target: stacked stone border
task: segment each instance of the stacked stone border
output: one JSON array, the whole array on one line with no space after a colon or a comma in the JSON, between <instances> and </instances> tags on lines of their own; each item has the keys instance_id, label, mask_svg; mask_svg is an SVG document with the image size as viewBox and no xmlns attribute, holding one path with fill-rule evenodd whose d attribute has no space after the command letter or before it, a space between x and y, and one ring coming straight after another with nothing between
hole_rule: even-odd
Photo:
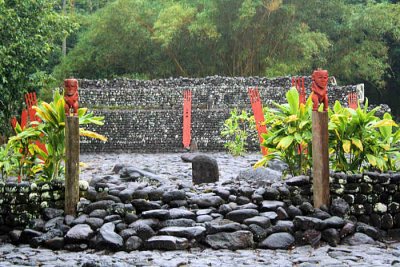
<instances>
[{"instance_id":1,"label":"stacked stone border","mask_svg":"<svg viewBox=\"0 0 400 267\"><path fill-rule=\"evenodd\" d=\"M332 202L330 207L313 208L310 200L312 195L311 178L307 176L300 176L270 185L251 184L244 186L237 184L230 184L219 186L215 184L206 184L180 188L164 188L153 185L131 188L111 183L98 183L93 186L88 186L87 182L81 182L82 198L78 205L78 213L76 217L63 214L63 183L23 184L8 183L0 184L1 204L0 231L15 243L28 243L34 247L45 247L56 250L61 249L80 251L88 248L131 251L145 249L177 250L198 247L224 248L233 250L250 248L287 249L293 246L309 244L316 246L323 242L333 246L343 243L353 244L362 243L372 243L385 237L399 237L400 225L400 173L382 173L369 172L362 174L331 173L331 186Z\"/></svg>"},{"instance_id":2,"label":"stacked stone border","mask_svg":"<svg viewBox=\"0 0 400 267\"><path fill-rule=\"evenodd\" d=\"M264 106L271 106L272 102L285 103L285 93L291 88L292 77L281 77L270 79L263 77L227 77L214 76L203 78L176 78L144 81L123 79L105 80L80 80L80 106L89 108L97 114L105 117L105 125L92 128L110 139L105 143L95 140L83 139L81 143L81 151L88 152L117 152L121 151L142 152L175 152L183 149L182 138L183 91L188 89L192 90L192 140L195 140L200 150L205 151L223 151L225 142L221 139L220 134L224 121L228 118L231 110L235 108L248 110L251 115L251 106L247 91L249 87L257 87ZM350 92L356 92L356 86L336 86L330 85L328 89L329 95L329 101L331 105L337 100L347 107L347 97ZM250 152L259 150L257 135L254 131L249 148ZM311 77L305 77L306 96L310 95Z\"/></svg>"}]
</instances>

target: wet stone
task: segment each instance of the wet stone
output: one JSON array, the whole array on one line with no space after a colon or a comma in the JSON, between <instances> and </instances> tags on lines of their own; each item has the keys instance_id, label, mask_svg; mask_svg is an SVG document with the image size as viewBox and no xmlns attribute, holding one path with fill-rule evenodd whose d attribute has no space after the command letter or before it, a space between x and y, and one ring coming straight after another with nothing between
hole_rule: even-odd
<instances>
[{"instance_id":1,"label":"wet stone","mask_svg":"<svg viewBox=\"0 0 400 267\"><path fill-rule=\"evenodd\" d=\"M177 218L179 219L174 219L166 220L160 223L160 227L181 226L179 227L190 227L194 225L195 223L196 222L192 219L184 218Z\"/></svg>"},{"instance_id":2,"label":"wet stone","mask_svg":"<svg viewBox=\"0 0 400 267\"><path fill-rule=\"evenodd\" d=\"M242 229L242 227L239 223L224 219L224 220L209 222L210 223L206 223L207 234L213 234L221 232L233 232L238 231Z\"/></svg>"},{"instance_id":3,"label":"wet stone","mask_svg":"<svg viewBox=\"0 0 400 267\"><path fill-rule=\"evenodd\" d=\"M249 225L254 224L259 226L263 228L267 228L270 227L271 223L269 219L267 217L261 216L253 216L255 217L248 218L243 221L244 224Z\"/></svg>"},{"instance_id":4,"label":"wet stone","mask_svg":"<svg viewBox=\"0 0 400 267\"><path fill-rule=\"evenodd\" d=\"M175 200L184 200L186 199L186 195L184 191L176 190L174 191L169 191L165 192L162 196L162 201L167 203L172 201Z\"/></svg>"},{"instance_id":5,"label":"wet stone","mask_svg":"<svg viewBox=\"0 0 400 267\"><path fill-rule=\"evenodd\" d=\"M101 209L97 209L93 211L88 215L91 217L99 218L104 219L108 214L109 213L105 210Z\"/></svg>"},{"instance_id":6,"label":"wet stone","mask_svg":"<svg viewBox=\"0 0 400 267\"><path fill-rule=\"evenodd\" d=\"M96 249L101 249L103 248L113 250L120 250L123 246L123 238L115 232L115 225L111 222L104 224L100 229L99 233L97 237L97 245Z\"/></svg>"},{"instance_id":7,"label":"wet stone","mask_svg":"<svg viewBox=\"0 0 400 267\"><path fill-rule=\"evenodd\" d=\"M294 237L291 234L287 233L274 233L269 236L264 240L258 244L259 249L260 248L275 249L287 249L293 245L295 241Z\"/></svg>"},{"instance_id":8,"label":"wet stone","mask_svg":"<svg viewBox=\"0 0 400 267\"><path fill-rule=\"evenodd\" d=\"M194 226L196 227L168 227L160 229L159 234L162 235L169 235L179 237L183 237L189 239L196 239L202 236L206 231L207 230L203 227L199 226Z\"/></svg>"},{"instance_id":9,"label":"wet stone","mask_svg":"<svg viewBox=\"0 0 400 267\"><path fill-rule=\"evenodd\" d=\"M325 223L327 228L342 228L345 224L345 220L340 217L336 216L332 216L332 217L325 219L324 222Z\"/></svg>"},{"instance_id":10,"label":"wet stone","mask_svg":"<svg viewBox=\"0 0 400 267\"><path fill-rule=\"evenodd\" d=\"M267 218L272 222L274 223L278 218L278 214L276 212L272 211L267 211L269 212L263 212L258 215L263 216Z\"/></svg>"},{"instance_id":11,"label":"wet stone","mask_svg":"<svg viewBox=\"0 0 400 267\"><path fill-rule=\"evenodd\" d=\"M201 216L197 216L196 220L198 223L202 223L212 221L213 219L214 218L210 215L199 215Z\"/></svg>"},{"instance_id":12,"label":"wet stone","mask_svg":"<svg viewBox=\"0 0 400 267\"><path fill-rule=\"evenodd\" d=\"M94 233L90 226L86 224L78 224L71 228L67 233L65 237L69 242L81 242L81 241L85 242L90 239L93 235Z\"/></svg>"},{"instance_id":13,"label":"wet stone","mask_svg":"<svg viewBox=\"0 0 400 267\"><path fill-rule=\"evenodd\" d=\"M128 252L132 251L137 250L142 246L143 242L139 237L135 236L131 236L125 241L124 246L124 250Z\"/></svg>"},{"instance_id":14,"label":"wet stone","mask_svg":"<svg viewBox=\"0 0 400 267\"><path fill-rule=\"evenodd\" d=\"M376 240L380 239L381 238L381 234L379 232L375 227L368 225L364 223L362 223L358 222L356 228L356 232L364 233L365 234Z\"/></svg>"},{"instance_id":15,"label":"wet stone","mask_svg":"<svg viewBox=\"0 0 400 267\"><path fill-rule=\"evenodd\" d=\"M145 218L154 218L162 220L168 219L170 214L169 211L170 210L161 209L158 209L154 210L145 211L142 213L142 217Z\"/></svg>"},{"instance_id":16,"label":"wet stone","mask_svg":"<svg viewBox=\"0 0 400 267\"><path fill-rule=\"evenodd\" d=\"M333 200L330 208L330 213L335 216L343 217L348 214L348 213L350 209L349 205L344 199L338 198Z\"/></svg>"},{"instance_id":17,"label":"wet stone","mask_svg":"<svg viewBox=\"0 0 400 267\"><path fill-rule=\"evenodd\" d=\"M169 250L183 250L189 247L189 244L187 239L186 238L182 238L171 236L155 236L149 239L150 240L145 241L144 246L148 249Z\"/></svg>"},{"instance_id":18,"label":"wet stone","mask_svg":"<svg viewBox=\"0 0 400 267\"><path fill-rule=\"evenodd\" d=\"M261 212L274 211L279 207L283 207L284 206L284 202L280 201L268 200L264 200L266 201L263 201L261 206L260 209Z\"/></svg>"},{"instance_id":19,"label":"wet stone","mask_svg":"<svg viewBox=\"0 0 400 267\"><path fill-rule=\"evenodd\" d=\"M303 239L305 243L310 245L313 247L315 247L319 245L321 238L321 232L314 229L309 229L305 231L304 231L303 235Z\"/></svg>"},{"instance_id":20,"label":"wet stone","mask_svg":"<svg viewBox=\"0 0 400 267\"><path fill-rule=\"evenodd\" d=\"M196 155L192 160L192 178L193 184L212 183L218 182L219 178L219 174L218 165L217 161L213 158L209 156L205 155Z\"/></svg>"},{"instance_id":21,"label":"wet stone","mask_svg":"<svg viewBox=\"0 0 400 267\"><path fill-rule=\"evenodd\" d=\"M85 222L88 225L94 230L98 229L99 228L103 225L104 221L103 219L97 218L92 218L90 217L86 219Z\"/></svg>"},{"instance_id":22,"label":"wet stone","mask_svg":"<svg viewBox=\"0 0 400 267\"><path fill-rule=\"evenodd\" d=\"M45 219L47 220L54 219L52 218L63 216L64 212L64 211L60 209L50 208L45 208L43 214Z\"/></svg>"},{"instance_id":23,"label":"wet stone","mask_svg":"<svg viewBox=\"0 0 400 267\"><path fill-rule=\"evenodd\" d=\"M354 246L368 244L375 244L375 241L369 236L363 233L355 233L354 235L347 237L342 241L344 244L348 244Z\"/></svg>"},{"instance_id":24,"label":"wet stone","mask_svg":"<svg viewBox=\"0 0 400 267\"><path fill-rule=\"evenodd\" d=\"M310 229L323 230L326 226L325 222L323 220L316 218L304 216L297 216L293 219L293 223L294 225L297 229L306 230Z\"/></svg>"},{"instance_id":25,"label":"wet stone","mask_svg":"<svg viewBox=\"0 0 400 267\"><path fill-rule=\"evenodd\" d=\"M265 200L275 200L279 199L279 193L278 189L271 187L267 187L269 188L266 188L264 193L263 196Z\"/></svg>"},{"instance_id":26,"label":"wet stone","mask_svg":"<svg viewBox=\"0 0 400 267\"><path fill-rule=\"evenodd\" d=\"M253 238L253 234L249 231L244 231L240 231L232 232L220 232L215 234L211 234L207 235L204 242L214 249L229 249L233 250L250 248L254 245Z\"/></svg>"},{"instance_id":27,"label":"wet stone","mask_svg":"<svg viewBox=\"0 0 400 267\"><path fill-rule=\"evenodd\" d=\"M331 228L329 228L324 230L323 229L321 237L323 241L327 242L330 246L332 246L336 247L340 242L340 237L339 232L337 229Z\"/></svg>"},{"instance_id":28,"label":"wet stone","mask_svg":"<svg viewBox=\"0 0 400 267\"><path fill-rule=\"evenodd\" d=\"M259 214L257 210L251 209L239 209L241 210L236 210L232 211L227 214L226 213L226 218L229 220L241 223L246 219L251 218L258 215Z\"/></svg>"},{"instance_id":29,"label":"wet stone","mask_svg":"<svg viewBox=\"0 0 400 267\"><path fill-rule=\"evenodd\" d=\"M224 204L224 200L221 197L217 196L199 196L197 197L191 198L191 203L195 204L200 208L218 207L223 204Z\"/></svg>"},{"instance_id":30,"label":"wet stone","mask_svg":"<svg viewBox=\"0 0 400 267\"><path fill-rule=\"evenodd\" d=\"M153 201L148 201L144 199L133 199L131 203L139 213L146 211L158 209L161 209L161 205L157 202Z\"/></svg>"}]
</instances>

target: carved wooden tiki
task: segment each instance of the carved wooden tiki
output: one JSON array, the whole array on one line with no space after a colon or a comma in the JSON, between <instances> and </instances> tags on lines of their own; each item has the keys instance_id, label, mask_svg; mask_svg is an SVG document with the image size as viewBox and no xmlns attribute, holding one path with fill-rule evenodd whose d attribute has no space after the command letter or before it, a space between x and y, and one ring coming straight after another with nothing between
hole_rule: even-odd
<instances>
[{"instance_id":1,"label":"carved wooden tiki","mask_svg":"<svg viewBox=\"0 0 400 267\"><path fill-rule=\"evenodd\" d=\"M78 81L75 79L65 79L64 82L64 87L65 87L64 91L65 107L64 105L66 115L69 116L71 115L71 108L73 111L73 115L76 116L78 115L78 110L79 106L78 99L79 101L78 86Z\"/></svg>"},{"instance_id":2,"label":"carved wooden tiki","mask_svg":"<svg viewBox=\"0 0 400 267\"><path fill-rule=\"evenodd\" d=\"M313 72L312 77L312 95L313 107L313 111L317 111L320 103L321 103L325 104L324 105L323 111L327 111L328 107L328 97L327 93L328 77L328 71L326 70L318 69Z\"/></svg>"}]
</instances>

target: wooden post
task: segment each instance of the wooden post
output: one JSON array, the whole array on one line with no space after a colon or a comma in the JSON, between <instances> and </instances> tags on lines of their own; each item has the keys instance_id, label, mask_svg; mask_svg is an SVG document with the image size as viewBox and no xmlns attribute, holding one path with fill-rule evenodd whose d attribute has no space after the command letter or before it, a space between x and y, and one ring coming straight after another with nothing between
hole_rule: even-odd
<instances>
[{"instance_id":1,"label":"wooden post","mask_svg":"<svg viewBox=\"0 0 400 267\"><path fill-rule=\"evenodd\" d=\"M79 200L79 153L80 149L79 130L79 118L76 116L67 116L66 119L65 137L66 143L66 162L65 185L65 211L64 211L66 215L76 215L76 210L77 204Z\"/></svg>"},{"instance_id":2,"label":"wooden post","mask_svg":"<svg viewBox=\"0 0 400 267\"><path fill-rule=\"evenodd\" d=\"M313 197L314 207L318 208L322 205L329 205L330 198L329 177L329 165L328 142L328 113L324 112L312 111L312 146L313 168Z\"/></svg>"}]
</instances>

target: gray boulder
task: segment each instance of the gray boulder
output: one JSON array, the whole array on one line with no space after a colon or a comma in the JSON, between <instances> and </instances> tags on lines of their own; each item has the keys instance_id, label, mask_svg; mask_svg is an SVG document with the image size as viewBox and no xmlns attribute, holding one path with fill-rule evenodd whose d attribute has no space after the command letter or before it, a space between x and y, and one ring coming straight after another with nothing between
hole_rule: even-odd
<instances>
[{"instance_id":1,"label":"gray boulder","mask_svg":"<svg viewBox=\"0 0 400 267\"><path fill-rule=\"evenodd\" d=\"M218 182L219 180L219 172L218 165L217 161L213 158L209 156L205 155L196 155L192 160L192 180L193 184L212 183Z\"/></svg>"},{"instance_id":2,"label":"gray boulder","mask_svg":"<svg viewBox=\"0 0 400 267\"><path fill-rule=\"evenodd\" d=\"M222 232L210 235L207 235L204 242L214 249L229 249L233 250L250 248L254 246L253 235L250 231L240 231L232 232Z\"/></svg>"}]
</instances>

